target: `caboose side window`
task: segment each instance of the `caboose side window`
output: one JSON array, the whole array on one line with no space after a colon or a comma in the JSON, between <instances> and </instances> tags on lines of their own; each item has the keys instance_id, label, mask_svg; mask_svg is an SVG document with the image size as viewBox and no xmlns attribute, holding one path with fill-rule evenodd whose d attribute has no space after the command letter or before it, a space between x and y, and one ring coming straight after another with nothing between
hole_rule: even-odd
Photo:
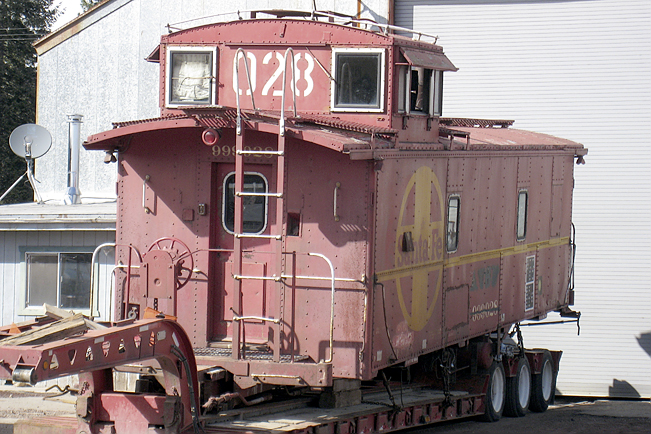
<instances>
[{"instance_id":1,"label":"caboose side window","mask_svg":"<svg viewBox=\"0 0 651 434\"><path fill-rule=\"evenodd\" d=\"M264 196L243 196L243 232L248 233L257 234L261 233L265 230L267 222L267 198ZM222 222L226 231L234 234L235 200L234 188L235 186L235 173L230 173L225 177L223 190L224 192L223 202ZM245 173L243 187L243 191L249 193L268 193L267 181L263 175L258 173Z\"/></svg>"},{"instance_id":2,"label":"caboose side window","mask_svg":"<svg viewBox=\"0 0 651 434\"><path fill-rule=\"evenodd\" d=\"M432 87L433 105L430 114L436 116L442 116L443 88L443 71L438 70L434 70L432 76Z\"/></svg>"},{"instance_id":3,"label":"caboose side window","mask_svg":"<svg viewBox=\"0 0 651 434\"><path fill-rule=\"evenodd\" d=\"M400 77L398 81L399 91L399 101L398 112L422 114L432 116L442 116L443 71L456 71L457 69L442 52L428 51L405 47L399 49L409 67L400 66Z\"/></svg>"},{"instance_id":4,"label":"caboose side window","mask_svg":"<svg viewBox=\"0 0 651 434\"><path fill-rule=\"evenodd\" d=\"M459 196L450 196L448 203L448 212L446 236L447 240L447 251L452 252L456 251L458 246L459 224L460 198Z\"/></svg>"},{"instance_id":5,"label":"caboose side window","mask_svg":"<svg viewBox=\"0 0 651 434\"><path fill-rule=\"evenodd\" d=\"M520 241L524 240L526 236L527 222L527 213L528 191L520 191L518 195L517 214L516 240Z\"/></svg>"},{"instance_id":6,"label":"caboose side window","mask_svg":"<svg viewBox=\"0 0 651 434\"><path fill-rule=\"evenodd\" d=\"M215 91L214 86L216 71L216 53L214 49L207 49L203 47L169 47L167 54L167 80L166 101L168 106L201 105L210 105L215 103L214 98Z\"/></svg>"},{"instance_id":7,"label":"caboose side window","mask_svg":"<svg viewBox=\"0 0 651 434\"><path fill-rule=\"evenodd\" d=\"M417 112L429 114L431 102L431 83L432 71L421 67L413 67L410 72L410 112Z\"/></svg>"},{"instance_id":8,"label":"caboose side window","mask_svg":"<svg viewBox=\"0 0 651 434\"><path fill-rule=\"evenodd\" d=\"M340 111L377 112L384 110L384 75L385 55L383 49L340 49L333 49L333 74L334 80L332 84L332 111Z\"/></svg>"},{"instance_id":9,"label":"caboose side window","mask_svg":"<svg viewBox=\"0 0 651 434\"><path fill-rule=\"evenodd\" d=\"M399 101L399 111L406 112L412 114L423 114L433 116L440 116L442 113L442 97L443 71L429 69L422 67L411 67L403 69L399 79L399 88L401 89Z\"/></svg>"}]
</instances>

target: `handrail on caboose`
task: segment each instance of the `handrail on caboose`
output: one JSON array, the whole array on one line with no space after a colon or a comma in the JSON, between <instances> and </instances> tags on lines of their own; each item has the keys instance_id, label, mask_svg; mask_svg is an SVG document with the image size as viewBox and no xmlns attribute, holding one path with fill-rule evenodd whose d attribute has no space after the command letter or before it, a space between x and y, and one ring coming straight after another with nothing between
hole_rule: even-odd
<instances>
[{"instance_id":1,"label":"handrail on caboose","mask_svg":"<svg viewBox=\"0 0 651 434\"><path fill-rule=\"evenodd\" d=\"M302 14L306 18L316 21L320 18L326 18L332 22L343 25L364 25L370 31L367 27L377 27L383 34L387 34L392 31L411 34L413 40L419 40L423 37L428 37L434 39L435 44L438 40L438 36L390 24L383 24L368 18L357 18L353 16L329 11L320 11L315 8L311 11L287 10L261 10L257 9L249 10L239 10L236 12L229 12L194 18L166 25L169 33L185 29L177 26L194 22L198 20L205 20L211 18L220 18L225 16L237 14L237 20L243 20L242 13L250 13L250 19L256 19L258 13L274 14L278 19L287 16L294 18L298 17ZM281 15L290 11L292 15Z\"/></svg>"},{"instance_id":2,"label":"handrail on caboose","mask_svg":"<svg viewBox=\"0 0 651 434\"><path fill-rule=\"evenodd\" d=\"M111 247L113 248L120 247L125 247L129 248L128 262L126 266L122 265L116 265L114 269L126 267L128 269L126 278L125 299L125 311L122 319L126 319L126 311L128 307L128 300L130 289L131 268L139 268L139 266L132 265L132 254L134 250L140 263L142 263L142 256L138 249L135 246L131 245L112 243L103 243L96 247L91 258L91 274L90 297L90 315L95 316L94 306L95 302L95 294L96 278L95 265L97 258L97 256L101 250ZM96 311L99 317L99 307Z\"/></svg>"},{"instance_id":3,"label":"handrail on caboose","mask_svg":"<svg viewBox=\"0 0 651 434\"><path fill-rule=\"evenodd\" d=\"M334 339L334 317L335 295L335 279L334 268L332 263L325 255L317 253L309 253L308 251L307 255L312 256L319 257L325 260L330 268L331 274L331 313L330 322L329 351L329 355L328 359L323 362L325 363L331 363L333 359Z\"/></svg>"},{"instance_id":4,"label":"handrail on caboose","mask_svg":"<svg viewBox=\"0 0 651 434\"><path fill-rule=\"evenodd\" d=\"M251 81L250 72L246 54L245 50L240 47L236 51L234 59L236 90L237 115L236 124L236 131L237 135L241 135L242 130L241 123L242 121L240 100L239 95L240 91L239 84L239 60L241 55L244 58L245 68L249 87L253 110L257 110L256 109L254 101L253 89Z\"/></svg>"},{"instance_id":5,"label":"handrail on caboose","mask_svg":"<svg viewBox=\"0 0 651 434\"><path fill-rule=\"evenodd\" d=\"M308 256L318 257L324 260L329 266L331 275L329 279L331 283L331 308L330 319L329 342L329 349L328 358L322 363L331 363L333 359L334 349L334 316L336 281L334 267L330 259L323 254L311 252L291 252L292 255L302 254ZM234 275L233 277L238 280L278 280L286 278L290 278L294 279L301 278L310 279L310 276L297 276L294 272L290 277L285 275L268 277L264 276L252 276ZM233 320L238 321L255 320L272 322L278 324L282 319L277 319L260 317L240 316L234 311ZM314 278L317 279L326 279L324 278ZM292 349L293 354L293 345L291 345ZM346 281L353 281L351 279Z\"/></svg>"},{"instance_id":6,"label":"handrail on caboose","mask_svg":"<svg viewBox=\"0 0 651 434\"><path fill-rule=\"evenodd\" d=\"M293 103L293 107L294 117L298 116L297 115L296 98L296 79L295 70L296 66L295 61L293 48L288 47L285 52L283 60L283 79L282 86L281 109L281 114L279 122L280 130L280 135L283 136L285 135L285 96L287 61L287 54L291 53L292 81Z\"/></svg>"}]
</instances>

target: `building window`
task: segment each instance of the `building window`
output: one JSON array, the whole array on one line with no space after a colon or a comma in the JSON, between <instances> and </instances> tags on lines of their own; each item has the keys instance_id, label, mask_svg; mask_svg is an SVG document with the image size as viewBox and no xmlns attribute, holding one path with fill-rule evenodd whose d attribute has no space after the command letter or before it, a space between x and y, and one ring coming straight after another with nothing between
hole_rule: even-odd
<instances>
[{"instance_id":1,"label":"building window","mask_svg":"<svg viewBox=\"0 0 651 434\"><path fill-rule=\"evenodd\" d=\"M524 240L526 236L527 222L528 195L527 191L520 191L518 195L517 214L517 218L516 237L518 241Z\"/></svg>"},{"instance_id":2,"label":"building window","mask_svg":"<svg viewBox=\"0 0 651 434\"><path fill-rule=\"evenodd\" d=\"M458 246L459 225L460 197L458 196L450 196L448 203L448 207L447 228L446 232L447 246L447 251L452 252L457 250Z\"/></svg>"},{"instance_id":3,"label":"building window","mask_svg":"<svg viewBox=\"0 0 651 434\"><path fill-rule=\"evenodd\" d=\"M333 74L334 78L333 85L333 111L367 111L375 112L382 111L384 106L384 49L334 49Z\"/></svg>"},{"instance_id":4,"label":"building window","mask_svg":"<svg viewBox=\"0 0 651 434\"><path fill-rule=\"evenodd\" d=\"M246 195L242 197L243 207L243 233L259 234L265 230L267 222L267 197L263 195ZM226 176L224 183L223 213L222 217L223 225L226 231L230 233L234 233L235 202L235 173L233 172ZM258 173L244 173L243 192L248 193L268 193L268 188L267 181L263 175Z\"/></svg>"},{"instance_id":5,"label":"building window","mask_svg":"<svg viewBox=\"0 0 651 434\"><path fill-rule=\"evenodd\" d=\"M167 61L167 106L208 105L214 104L216 65L216 51L212 49L187 47L169 47Z\"/></svg>"},{"instance_id":6,"label":"building window","mask_svg":"<svg viewBox=\"0 0 651 434\"><path fill-rule=\"evenodd\" d=\"M27 284L26 307L40 307L45 303L65 309L85 310L90 309L91 253L80 253L50 252L46 253L27 252L25 256L27 276Z\"/></svg>"}]
</instances>

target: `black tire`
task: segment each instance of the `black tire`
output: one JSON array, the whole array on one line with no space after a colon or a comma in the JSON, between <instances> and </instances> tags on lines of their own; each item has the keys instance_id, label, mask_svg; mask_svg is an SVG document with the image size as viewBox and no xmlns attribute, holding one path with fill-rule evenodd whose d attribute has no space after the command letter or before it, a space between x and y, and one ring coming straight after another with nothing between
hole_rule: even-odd
<instances>
[{"instance_id":1,"label":"black tire","mask_svg":"<svg viewBox=\"0 0 651 434\"><path fill-rule=\"evenodd\" d=\"M504 415L514 417L521 417L525 416L530 404L532 385L531 369L528 361L526 357L520 357L517 362L516 375L506 379L506 399L504 411Z\"/></svg>"},{"instance_id":2,"label":"black tire","mask_svg":"<svg viewBox=\"0 0 651 434\"><path fill-rule=\"evenodd\" d=\"M542 359L541 372L532 376L532 381L531 400L529 408L535 412L542 412L546 411L549 405L553 403L555 394L556 376L557 374L552 357L549 351L545 350Z\"/></svg>"},{"instance_id":3,"label":"black tire","mask_svg":"<svg viewBox=\"0 0 651 434\"><path fill-rule=\"evenodd\" d=\"M504 409L506 397L506 378L504 368L501 362L494 361L489 370L489 379L485 399L485 410L484 414L481 418L485 421L492 422L499 420L501 417Z\"/></svg>"}]
</instances>

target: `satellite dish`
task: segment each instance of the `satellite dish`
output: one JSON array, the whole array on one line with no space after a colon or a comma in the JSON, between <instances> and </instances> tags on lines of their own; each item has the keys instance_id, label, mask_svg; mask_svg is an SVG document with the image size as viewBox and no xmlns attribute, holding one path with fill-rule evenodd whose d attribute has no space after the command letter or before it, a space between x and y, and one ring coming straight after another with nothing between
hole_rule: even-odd
<instances>
[{"instance_id":1,"label":"satellite dish","mask_svg":"<svg viewBox=\"0 0 651 434\"><path fill-rule=\"evenodd\" d=\"M35 124L25 124L14 129L10 136L9 140L10 146L13 152L20 157L35 159L40 157L47 153L51 147L52 139L50 134L45 128Z\"/></svg>"}]
</instances>

